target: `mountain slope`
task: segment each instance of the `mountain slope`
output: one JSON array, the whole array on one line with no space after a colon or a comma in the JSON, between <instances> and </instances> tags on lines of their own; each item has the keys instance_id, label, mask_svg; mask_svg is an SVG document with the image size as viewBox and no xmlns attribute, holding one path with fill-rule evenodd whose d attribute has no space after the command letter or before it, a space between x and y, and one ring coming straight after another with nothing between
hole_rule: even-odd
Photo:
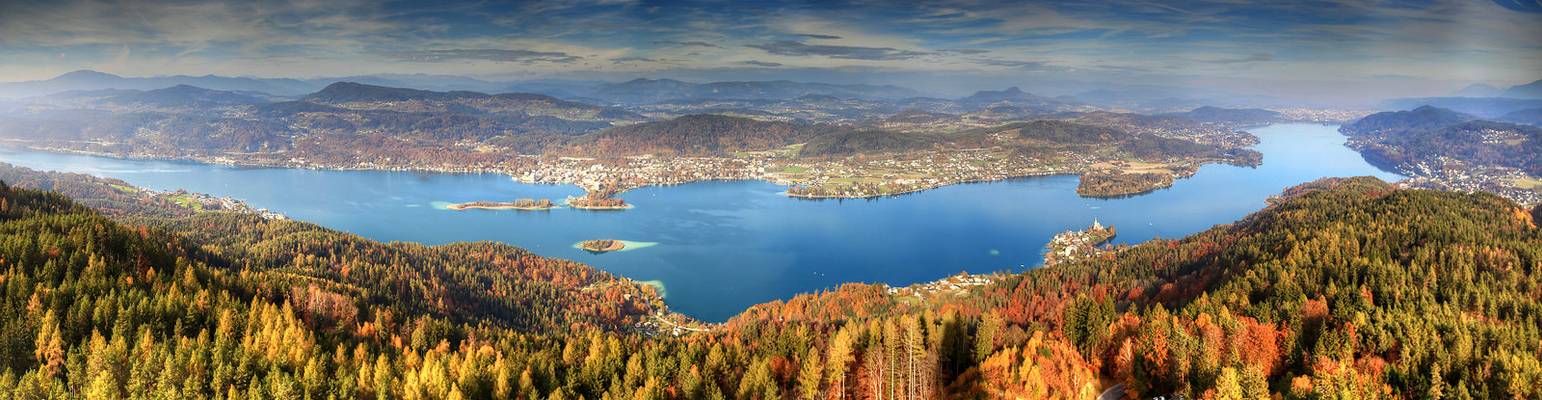
<instances>
[{"instance_id":1,"label":"mountain slope","mask_svg":"<svg viewBox=\"0 0 1542 400\"><path fill-rule=\"evenodd\" d=\"M1505 114L1498 119L1503 121L1527 124L1538 126L1542 126L1542 108L1534 108L1532 109L1520 110Z\"/></svg>"},{"instance_id":2,"label":"mountain slope","mask_svg":"<svg viewBox=\"0 0 1542 400\"><path fill-rule=\"evenodd\" d=\"M869 99L896 99L918 96L916 91L894 86L880 86L856 84L835 84L781 81L748 81L692 83L668 79L636 79L628 82L603 84L596 87L586 95L618 103L639 104L655 103L676 100L724 99L765 100L785 100L811 95Z\"/></svg>"},{"instance_id":3,"label":"mountain slope","mask_svg":"<svg viewBox=\"0 0 1542 400\"><path fill-rule=\"evenodd\" d=\"M1477 117L1434 106L1423 106L1407 111L1382 112L1370 115L1343 127L1344 130L1354 132L1367 132L1393 130L1424 130L1444 127L1476 119Z\"/></svg>"},{"instance_id":4,"label":"mountain slope","mask_svg":"<svg viewBox=\"0 0 1542 400\"><path fill-rule=\"evenodd\" d=\"M1270 110L1260 109L1233 109L1209 106L1202 106L1186 112L1164 114L1162 115L1180 117L1199 122L1214 122L1240 124L1266 124L1285 120L1284 114Z\"/></svg>"},{"instance_id":5,"label":"mountain slope","mask_svg":"<svg viewBox=\"0 0 1542 400\"><path fill-rule=\"evenodd\" d=\"M1502 97L1521 98L1542 99L1542 80L1538 80L1531 83L1513 86L1507 89L1499 95Z\"/></svg>"},{"instance_id":6,"label":"mountain slope","mask_svg":"<svg viewBox=\"0 0 1542 400\"><path fill-rule=\"evenodd\" d=\"M317 86L303 81L292 79L270 78L227 77L210 75L202 76L187 76L125 77L89 70L82 70L68 73L47 80L0 83L0 97L24 97L39 96L73 90L129 89L144 90L151 90L183 85L194 86L213 90L258 92L284 96L303 94L314 90Z\"/></svg>"},{"instance_id":7,"label":"mountain slope","mask_svg":"<svg viewBox=\"0 0 1542 400\"><path fill-rule=\"evenodd\" d=\"M949 290L903 289L895 293L870 285L848 285L838 290L754 307L728 323L743 328L780 324L803 324L952 309L1050 332L1044 342L1065 341L1103 376L1122 384L1127 398L1208 398L1229 392L1253 398L1283 395L1287 398L1421 397L1435 389L1454 396L1526 398L1541 395L1542 305L1533 294L1542 283L1542 231L1528 212L1497 196L1399 189L1373 178L1326 179L1286 191L1267 208L1239 221L1178 240L1156 240L1085 261L1034 270L959 294ZM1071 395L1039 392L1021 397L1066 397Z\"/></svg>"},{"instance_id":8,"label":"mountain slope","mask_svg":"<svg viewBox=\"0 0 1542 400\"><path fill-rule=\"evenodd\" d=\"M724 156L739 151L752 151L769 150L800 142L836 128L820 125L807 125L716 115L688 115L672 119L618 127L586 135L569 144L564 152L599 157L615 157L645 154L666 154L684 156Z\"/></svg>"},{"instance_id":9,"label":"mountain slope","mask_svg":"<svg viewBox=\"0 0 1542 400\"><path fill-rule=\"evenodd\" d=\"M268 103L267 99L258 95L237 92L213 90L186 85L180 85L172 87L109 97L103 100L108 103L173 108L208 108L239 105L262 104Z\"/></svg>"}]
</instances>

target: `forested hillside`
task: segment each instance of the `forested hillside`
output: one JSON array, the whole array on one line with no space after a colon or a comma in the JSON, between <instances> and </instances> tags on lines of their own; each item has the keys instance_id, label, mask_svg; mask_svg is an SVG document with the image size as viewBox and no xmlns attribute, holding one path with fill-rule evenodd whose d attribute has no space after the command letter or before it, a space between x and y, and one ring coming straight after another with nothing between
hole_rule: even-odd
<instances>
[{"instance_id":1,"label":"forested hillside","mask_svg":"<svg viewBox=\"0 0 1542 400\"><path fill-rule=\"evenodd\" d=\"M552 262L505 246L478 244L437 247L376 243L294 222L261 221L239 214L107 219L58 195L0 187L0 329L0 390L13 398L76 397L109 398L735 398L757 399L1089 398L1112 386L1133 397L1240 398L1534 398L1542 394L1542 277L1542 236L1532 212L1493 195L1401 190L1371 178L1325 180L1288 191L1262 212L1184 239L1148 242L1092 260L996 277L987 285L963 289L889 288L857 284L753 308L708 332L653 336L586 321L599 313L565 310L547 320L576 322L563 327L526 323L477 298L537 302L540 275L514 272L562 267L514 267L509 260ZM619 300L581 295L569 293L562 307ZM570 263L569 271L593 271Z\"/></svg>"},{"instance_id":2,"label":"forested hillside","mask_svg":"<svg viewBox=\"0 0 1542 400\"><path fill-rule=\"evenodd\" d=\"M796 143L842 128L823 125L809 125L717 115L688 115L672 119L618 127L580 137L568 144L563 152L598 157L613 157L648 154L691 156L725 156L737 151L754 151L769 150Z\"/></svg>"},{"instance_id":3,"label":"forested hillside","mask_svg":"<svg viewBox=\"0 0 1542 400\"><path fill-rule=\"evenodd\" d=\"M1542 175L1542 129L1532 126L1482 120L1447 110L1427 106L1411 111L1377 113L1340 129L1352 137L1351 145L1360 149L1368 160L1390 170L1415 170L1443 164L1446 158L1474 165L1513 168L1535 176Z\"/></svg>"}]
</instances>

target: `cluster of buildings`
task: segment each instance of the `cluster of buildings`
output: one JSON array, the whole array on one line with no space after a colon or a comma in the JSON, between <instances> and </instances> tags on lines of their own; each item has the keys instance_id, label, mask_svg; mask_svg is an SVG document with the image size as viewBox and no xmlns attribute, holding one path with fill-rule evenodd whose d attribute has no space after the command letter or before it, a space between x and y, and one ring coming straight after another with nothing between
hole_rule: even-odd
<instances>
[{"instance_id":1,"label":"cluster of buildings","mask_svg":"<svg viewBox=\"0 0 1542 400\"><path fill-rule=\"evenodd\" d=\"M996 275L992 274L980 275L971 275L964 271L958 274L930 282L915 284L905 287L891 287L887 289L888 294L895 296L912 296L923 299L927 296L943 294L949 294L957 296L967 295L969 288L984 286L993 282Z\"/></svg>"},{"instance_id":2,"label":"cluster of buildings","mask_svg":"<svg viewBox=\"0 0 1542 400\"><path fill-rule=\"evenodd\" d=\"M1098 247L1114 238L1116 231L1112 226L1104 227L1096 218L1088 229L1080 231L1069 231L1055 235L1048 244L1044 258L1045 267L1082 260L1102 254L1104 250Z\"/></svg>"},{"instance_id":3,"label":"cluster of buildings","mask_svg":"<svg viewBox=\"0 0 1542 400\"><path fill-rule=\"evenodd\" d=\"M1542 182L1538 177L1533 177L1515 168L1492 166L1474 166L1460 160L1442 156L1428 162L1422 162L1401 167L1399 173L1410 177L1398 184L1403 187L1464 192L1468 193L1481 192L1490 192L1509 199L1525 206L1534 206L1542 203L1542 187L1522 187L1521 182Z\"/></svg>"}]
</instances>

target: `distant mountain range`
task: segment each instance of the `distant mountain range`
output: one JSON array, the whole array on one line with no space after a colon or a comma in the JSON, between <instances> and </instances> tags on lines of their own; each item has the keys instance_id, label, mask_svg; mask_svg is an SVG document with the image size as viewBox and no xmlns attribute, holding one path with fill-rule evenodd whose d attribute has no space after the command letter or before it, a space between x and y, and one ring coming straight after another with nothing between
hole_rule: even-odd
<instances>
[{"instance_id":1,"label":"distant mountain range","mask_svg":"<svg viewBox=\"0 0 1542 400\"><path fill-rule=\"evenodd\" d=\"M183 75L155 77L132 78L88 70L82 70L64 74L49 80L0 83L0 97L10 97L15 98L41 96L68 91L83 91L109 89L123 89L146 90L160 89L183 85L194 86L207 89L233 91L251 91L283 96L304 94L315 90L321 86L310 82L294 79L272 78L225 77L212 75L200 76L187 76Z\"/></svg>"},{"instance_id":2,"label":"distant mountain range","mask_svg":"<svg viewBox=\"0 0 1542 400\"><path fill-rule=\"evenodd\" d=\"M1538 80L1527 84L1512 86L1500 94L1501 97L1519 98L1542 99L1542 80Z\"/></svg>"},{"instance_id":3,"label":"distant mountain range","mask_svg":"<svg viewBox=\"0 0 1542 400\"><path fill-rule=\"evenodd\" d=\"M1380 104L1381 108L1389 110L1409 110L1427 105L1452 110L1485 118L1507 119L1505 115L1525 110L1542 108L1542 79L1530 83L1513 86L1503 89L1484 84L1472 84L1448 97L1432 97L1391 99Z\"/></svg>"},{"instance_id":4,"label":"distant mountain range","mask_svg":"<svg viewBox=\"0 0 1542 400\"><path fill-rule=\"evenodd\" d=\"M1460 97L1491 97L1496 96L1502 93L1503 89L1488 84L1480 83L1474 83L1454 93L1453 96Z\"/></svg>"},{"instance_id":5,"label":"distant mountain range","mask_svg":"<svg viewBox=\"0 0 1542 400\"><path fill-rule=\"evenodd\" d=\"M922 96L919 92L906 88L886 85L838 84L783 81L750 81L695 83L666 79L639 79L616 83L575 80L540 80L516 82L498 82L458 76L417 74L393 74L307 79L199 76L126 77L88 70L67 73L47 80L0 83L0 98L19 98L43 96L69 91L90 91L110 89L151 90L183 85L225 91L258 92L285 97L298 97L318 91L333 83L346 82L377 86L443 91L514 91L538 93L573 99L586 98L620 104L644 104L675 100L702 99L756 99L785 100L810 95L846 98L891 100Z\"/></svg>"},{"instance_id":6,"label":"distant mountain range","mask_svg":"<svg viewBox=\"0 0 1542 400\"><path fill-rule=\"evenodd\" d=\"M123 105L139 105L153 107L212 107L268 103L272 101L263 93L213 90L187 85L178 85L173 87L143 91L134 91L106 98L105 102Z\"/></svg>"},{"instance_id":7,"label":"distant mountain range","mask_svg":"<svg viewBox=\"0 0 1542 400\"><path fill-rule=\"evenodd\" d=\"M1202 106L1186 112L1170 113L1161 115L1186 118L1198 122L1211 122L1230 123L1247 125L1264 124L1282 121L1286 119L1284 115L1276 111L1261 109L1234 109L1209 106Z\"/></svg>"},{"instance_id":8,"label":"distant mountain range","mask_svg":"<svg viewBox=\"0 0 1542 400\"><path fill-rule=\"evenodd\" d=\"M769 99L773 100L792 99L811 95L841 98L879 99L897 99L920 96L919 92L906 88L884 85L810 83L786 81L759 81L692 83L668 79L636 79L627 82L604 84L598 86L584 96L622 104L642 104L684 99Z\"/></svg>"},{"instance_id":9,"label":"distant mountain range","mask_svg":"<svg viewBox=\"0 0 1542 400\"><path fill-rule=\"evenodd\" d=\"M1425 106L1430 106L1447 109L1486 118L1497 118L1513 112L1530 109L1542 108L1542 99L1528 99L1497 97L1434 97L1430 98L1407 98L1390 100L1380 104L1380 108L1387 110L1410 110Z\"/></svg>"},{"instance_id":10,"label":"distant mountain range","mask_svg":"<svg viewBox=\"0 0 1542 400\"><path fill-rule=\"evenodd\" d=\"M978 110L990 108L995 108L999 111L1006 111L1001 106L1016 107L1022 109L1049 112L1069 111L1076 108L1081 104L1074 98L1067 96L1053 98L1041 96L1026 92L1014 86L1001 91L979 91L971 95L957 100L958 105L966 110Z\"/></svg>"}]
</instances>

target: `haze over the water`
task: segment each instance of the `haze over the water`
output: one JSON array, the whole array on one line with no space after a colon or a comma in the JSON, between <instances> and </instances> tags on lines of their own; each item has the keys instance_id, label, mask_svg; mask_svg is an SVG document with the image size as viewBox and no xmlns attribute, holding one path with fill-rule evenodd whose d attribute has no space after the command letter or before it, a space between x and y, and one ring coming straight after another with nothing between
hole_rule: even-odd
<instances>
[{"instance_id":1,"label":"haze over the water","mask_svg":"<svg viewBox=\"0 0 1542 400\"><path fill-rule=\"evenodd\" d=\"M1015 85L1049 96L1106 88L1134 92L1179 88L1196 93L1322 104L1365 104L1391 97L1446 95L1476 83L1501 87L1533 81L1542 69L1542 7L1536 0L1334 1L1275 1L1242 4L1232 1L1179 1L1033 2L1011 1L857 2L565 1L561 2L329 1L129 2L68 0L0 2L0 81L42 80L82 68L126 76L199 75L312 78L386 74L443 74L502 81L549 79L624 80L642 77L688 80L786 80L903 85L929 95L952 96Z\"/></svg>"}]
</instances>

